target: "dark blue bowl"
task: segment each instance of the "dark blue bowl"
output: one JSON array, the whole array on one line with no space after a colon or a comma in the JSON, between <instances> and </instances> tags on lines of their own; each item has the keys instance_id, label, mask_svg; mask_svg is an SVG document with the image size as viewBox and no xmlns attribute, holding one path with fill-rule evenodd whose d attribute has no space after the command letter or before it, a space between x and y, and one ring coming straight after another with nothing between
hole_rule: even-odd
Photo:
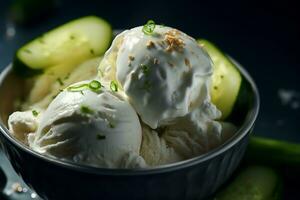
<instances>
[{"instance_id":1,"label":"dark blue bowl","mask_svg":"<svg viewBox=\"0 0 300 200\"><path fill-rule=\"evenodd\" d=\"M246 71L236 63L236 64L243 76L244 84L248 85L248 94L245 103L238 110L236 116L241 122L240 127L233 137L220 146L205 154L191 159L176 163L147 169L108 169L85 166L72 163L65 162L42 155L35 152L16 140L10 135L6 125L8 115L13 111L13 104L14 100L24 95L23 81L14 74L11 66L7 67L2 73L0 77L0 97L1 101L0 108L0 145L6 154L15 170L24 180L27 184L35 190L42 198L59 200L74 199L147 199L151 200L158 199L202 199L214 193L230 176L240 163L246 149L249 135L252 129L259 110L259 97L257 89L252 79Z\"/></svg>"}]
</instances>

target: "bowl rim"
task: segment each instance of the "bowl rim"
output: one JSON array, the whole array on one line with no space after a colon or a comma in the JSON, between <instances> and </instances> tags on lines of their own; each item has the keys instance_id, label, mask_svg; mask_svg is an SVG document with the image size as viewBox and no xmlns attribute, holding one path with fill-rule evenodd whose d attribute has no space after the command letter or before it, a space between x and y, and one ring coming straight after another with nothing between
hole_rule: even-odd
<instances>
[{"instance_id":1,"label":"bowl rim","mask_svg":"<svg viewBox=\"0 0 300 200\"><path fill-rule=\"evenodd\" d=\"M235 134L222 144L206 153L189 159L169 164L162 165L149 168L130 169L110 168L104 168L79 164L69 161L63 161L50 156L39 154L41 153L36 152L20 142L15 139L9 132L9 131L4 124L0 117L0 131L3 136L13 144L27 153L35 157L44 161L60 167L73 170L92 174L105 175L114 175L118 176L123 175L123 176L142 175L157 174L175 171L185 168L191 167L209 160L220 155L234 146L241 140L246 136L251 129L257 117L260 105L260 99L257 87L254 81L248 72L235 60L229 56L229 57L241 73L244 78L249 82L254 95L254 100L253 105L246 117L244 122ZM10 64L0 73L0 86L2 85L5 79L12 71L12 64Z\"/></svg>"}]
</instances>

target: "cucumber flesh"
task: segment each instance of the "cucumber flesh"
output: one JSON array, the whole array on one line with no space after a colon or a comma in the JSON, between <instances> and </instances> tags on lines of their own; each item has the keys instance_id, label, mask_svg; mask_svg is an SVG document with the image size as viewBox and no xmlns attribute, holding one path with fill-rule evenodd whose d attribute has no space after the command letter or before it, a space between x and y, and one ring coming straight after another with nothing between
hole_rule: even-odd
<instances>
[{"instance_id":1,"label":"cucumber flesh","mask_svg":"<svg viewBox=\"0 0 300 200\"><path fill-rule=\"evenodd\" d=\"M241 171L233 181L222 190L216 194L214 200L279 200L281 196L282 186L282 180L280 176L276 171L271 168L262 166L250 166Z\"/></svg>"},{"instance_id":2,"label":"cucumber flesh","mask_svg":"<svg viewBox=\"0 0 300 200\"><path fill-rule=\"evenodd\" d=\"M37 77L28 96L27 102L23 105L23 109L27 110L33 108L37 108L46 109L47 107L60 91L72 84L80 81L87 80L94 78L97 73L97 69L100 62L102 58L101 57L97 57L85 61L77 66L71 71L66 70L71 68L67 65L59 66L55 69L51 68L46 72L42 75ZM64 69L63 71L60 69Z\"/></svg>"},{"instance_id":3,"label":"cucumber flesh","mask_svg":"<svg viewBox=\"0 0 300 200\"><path fill-rule=\"evenodd\" d=\"M233 63L214 45L208 41L202 39L197 41L207 52L211 58L213 62L213 66L214 70L212 77L211 92L211 100L222 113L221 121L225 119L231 114L239 92L242 80L241 75Z\"/></svg>"},{"instance_id":4,"label":"cucumber flesh","mask_svg":"<svg viewBox=\"0 0 300 200\"><path fill-rule=\"evenodd\" d=\"M14 64L16 71L24 72L25 67L35 70L39 70L44 69L64 63L79 63L90 58L98 56L103 54L109 46L112 38L112 30L110 25L102 19L94 16L89 16L74 20L50 31L28 43L19 49L16 54L16 60Z\"/></svg>"}]
</instances>

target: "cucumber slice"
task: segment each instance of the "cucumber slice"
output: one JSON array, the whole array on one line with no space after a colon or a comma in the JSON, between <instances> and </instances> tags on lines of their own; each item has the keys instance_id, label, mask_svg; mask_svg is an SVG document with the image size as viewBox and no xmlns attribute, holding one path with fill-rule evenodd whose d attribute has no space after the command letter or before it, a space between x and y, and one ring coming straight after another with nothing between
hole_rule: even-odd
<instances>
[{"instance_id":1,"label":"cucumber slice","mask_svg":"<svg viewBox=\"0 0 300 200\"><path fill-rule=\"evenodd\" d=\"M101 61L102 57L95 57L84 62L75 67L71 67L67 65L61 66L52 67L46 71L43 75L37 77L35 81L29 94L25 104L23 104L23 109L28 110L28 109L37 108L46 109L55 96L63 89L74 83L82 81L91 79L95 77L97 73L97 69L100 61Z\"/></svg>"},{"instance_id":2,"label":"cucumber slice","mask_svg":"<svg viewBox=\"0 0 300 200\"><path fill-rule=\"evenodd\" d=\"M90 58L98 56L104 53L109 46L112 38L112 30L110 25L102 19L94 16L89 16L74 20L48 32L25 45L18 50L16 54L16 58L14 64L15 71L22 75L27 68L31 69L29 74L32 74L32 70L41 70L64 63L71 63L77 64Z\"/></svg>"},{"instance_id":3,"label":"cucumber slice","mask_svg":"<svg viewBox=\"0 0 300 200\"><path fill-rule=\"evenodd\" d=\"M254 136L251 136L250 138L248 147L246 153L245 159L247 162L267 164L277 166L291 166L300 167L300 144L277 140L275 139L266 138Z\"/></svg>"},{"instance_id":4,"label":"cucumber slice","mask_svg":"<svg viewBox=\"0 0 300 200\"><path fill-rule=\"evenodd\" d=\"M282 190L282 179L276 171L271 168L262 166L251 166L242 170L235 179L215 196L214 200L279 200L281 196Z\"/></svg>"},{"instance_id":5,"label":"cucumber slice","mask_svg":"<svg viewBox=\"0 0 300 200\"><path fill-rule=\"evenodd\" d=\"M242 78L239 72L231 61L214 45L208 41L202 39L197 41L207 52L212 59L213 63L214 72L212 76L211 93L211 97L212 101L216 106L222 113L221 121L225 119L231 114L234 105L238 96L242 80Z\"/></svg>"}]
</instances>

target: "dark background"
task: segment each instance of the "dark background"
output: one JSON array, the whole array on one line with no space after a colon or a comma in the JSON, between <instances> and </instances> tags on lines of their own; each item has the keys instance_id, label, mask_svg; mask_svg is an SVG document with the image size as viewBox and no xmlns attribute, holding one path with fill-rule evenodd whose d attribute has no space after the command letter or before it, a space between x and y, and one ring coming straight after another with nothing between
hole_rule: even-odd
<instances>
[{"instance_id":1,"label":"dark background","mask_svg":"<svg viewBox=\"0 0 300 200\"><path fill-rule=\"evenodd\" d=\"M30 21L17 24L12 20L11 4L12 0L8 1L0 0L0 70L11 62L14 53L23 43L60 24L81 16L94 14L102 17L109 21L115 29L124 29L144 24L148 19L152 19L156 22L177 28L196 38L205 38L215 43L225 52L233 57L247 69L256 81L261 97L261 107L254 134L296 142L300 142L300 73L299 64L300 52L299 48L300 42L300 12L296 1L235 1L191 1L187 0L177 1L150 0L146 1L101 1L91 0L81 1L61 0L55 1L53 9L47 9L39 16ZM286 174L285 187L286 199L299 199L300 195L297 191L298 185L297 181L300 177L294 177L289 170ZM280 90L290 97L286 102L279 98Z\"/></svg>"}]
</instances>

